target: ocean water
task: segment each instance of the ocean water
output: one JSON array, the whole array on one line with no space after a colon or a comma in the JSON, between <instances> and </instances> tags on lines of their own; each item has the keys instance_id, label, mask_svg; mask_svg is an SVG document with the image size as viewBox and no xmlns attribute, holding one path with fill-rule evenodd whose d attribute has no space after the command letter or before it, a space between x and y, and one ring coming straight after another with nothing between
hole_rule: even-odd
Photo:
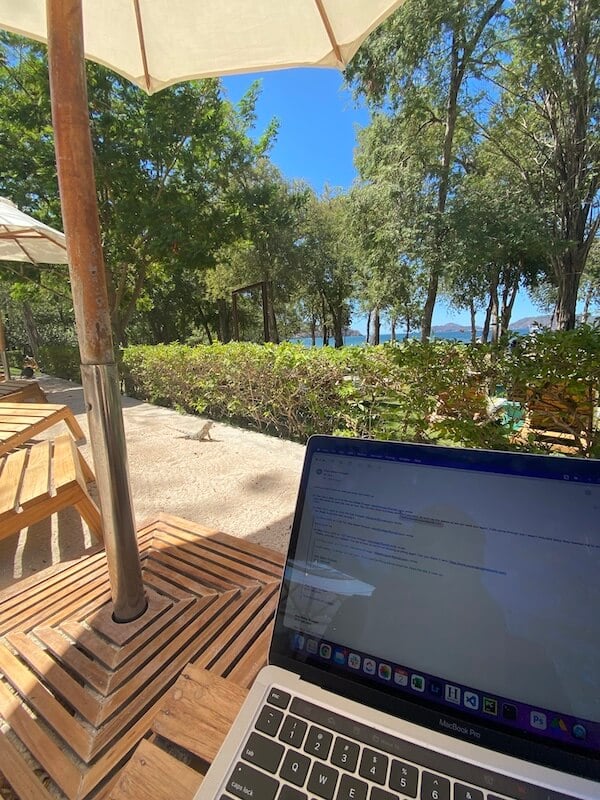
<instances>
[{"instance_id":1,"label":"ocean water","mask_svg":"<svg viewBox=\"0 0 600 800\"><path fill-rule=\"evenodd\" d=\"M471 334L469 330L463 331L441 332L433 334L431 338L436 339L454 340L464 342L471 342ZM349 336L344 338L344 346L362 345L366 343L366 336ZM302 344L307 347L311 347L312 343L310 338L303 338L299 339L290 339L294 343ZM379 342L383 343L391 341L391 334L381 334ZM420 339L420 332L411 332L410 338ZM316 337L316 346L321 347L323 343L322 337ZM397 341L404 341L404 335L401 334L397 335ZM333 339L330 339L330 345L333 346Z\"/></svg>"}]
</instances>

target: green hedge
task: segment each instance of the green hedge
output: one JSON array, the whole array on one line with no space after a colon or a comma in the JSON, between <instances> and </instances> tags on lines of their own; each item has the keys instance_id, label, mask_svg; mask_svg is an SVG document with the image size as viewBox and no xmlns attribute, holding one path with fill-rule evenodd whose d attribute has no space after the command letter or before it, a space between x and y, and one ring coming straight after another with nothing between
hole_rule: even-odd
<instances>
[{"instance_id":1,"label":"green hedge","mask_svg":"<svg viewBox=\"0 0 600 800\"><path fill-rule=\"evenodd\" d=\"M504 389L509 398L514 397L535 417L549 387L558 399L552 411L552 429L572 434L579 456L598 456L600 448L597 411L600 376L600 328L584 326L569 332L550 332L515 338L509 347L475 346L441 339L423 344L417 340L375 347L309 348L289 343L279 345L238 343L192 346L176 345L128 347L123 353L124 379L130 393L142 399L303 442L312 434L318 433L445 443L488 448L540 450L549 449L535 432L514 441L512 427L489 421L488 398Z\"/></svg>"},{"instance_id":2,"label":"green hedge","mask_svg":"<svg viewBox=\"0 0 600 800\"><path fill-rule=\"evenodd\" d=\"M301 442L313 433L469 444L484 447L509 446L509 432L498 426L486 424L486 386L492 379L492 360L487 349L446 341L426 343L411 341L402 345L309 349L289 343L279 345L236 343L192 347L177 345L127 347L122 356L128 390L141 399L249 427Z\"/></svg>"},{"instance_id":3,"label":"green hedge","mask_svg":"<svg viewBox=\"0 0 600 800\"><path fill-rule=\"evenodd\" d=\"M81 382L80 359L79 351L77 347L68 345L52 345L39 347L39 362L38 366L43 373L54 376L77 382Z\"/></svg>"}]
</instances>

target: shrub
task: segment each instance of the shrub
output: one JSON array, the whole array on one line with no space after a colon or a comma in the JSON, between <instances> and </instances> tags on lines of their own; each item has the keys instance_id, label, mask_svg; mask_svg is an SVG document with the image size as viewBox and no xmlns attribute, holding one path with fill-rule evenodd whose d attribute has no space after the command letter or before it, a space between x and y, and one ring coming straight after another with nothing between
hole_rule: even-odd
<instances>
[{"instance_id":1,"label":"shrub","mask_svg":"<svg viewBox=\"0 0 600 800\"><path fill-rule=\"evenodd\" d=\"M126 381L135 395L153 402L230 421L301 442L314 433L468 444L488 447L508 444L508 434L498 426L487 424L484 372L490 360L483 351L452 342L408 343L402 345L309 349L288 342L280 345L236 343L191 347L182 345L140 346L127 348L123 353Z\"/></svg>"},{"instance_id":2,"label":"shrub","mask_svg":"<svg viewBox=\"0 0 600 800\"><path fill-rule=\"evenodd\" d=\"M80 359L80 355L77 347L69 345L47 345L39 348L39 367L42 372L58 377L77 382L81 382Z\"/></svg>"},{"instance_id":3,"label":"shrub","mask_svg":"<svg viewBox=\"0 0 600 800\"><path fill-rule=\"evenodd\" d=\"M505 356L502 366L504 372L503 379L510 396L524 404L530 414L531 428L548 429L571 438L581 456L600 456L600 434L597 417L598 391L600 384L600 327L583 325L571 331L547 331L515 338L510 353Z\"/></svg>"}]
</instances>

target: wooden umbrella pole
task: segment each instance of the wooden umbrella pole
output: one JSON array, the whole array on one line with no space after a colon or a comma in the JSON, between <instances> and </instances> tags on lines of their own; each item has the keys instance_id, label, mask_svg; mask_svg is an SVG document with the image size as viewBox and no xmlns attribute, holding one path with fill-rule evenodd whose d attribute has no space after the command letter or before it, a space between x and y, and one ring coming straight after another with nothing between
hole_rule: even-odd
<instances>
[{"instance_id":1,"label":"wooden umbrella pole","mask_svg":"<svg viewBox=\"0 0 600 800\"><path fill-rule=\"evenodd\" d=\"M82 379L87 408L91 442L101 507L115 619L120 622L128 622L140 616L146 608L130 489L117 367L115 363L96 195L85 70L81 0L46 0L49 67L52 110L58 178L81 363Z\"/></svg>"}]
</instances>

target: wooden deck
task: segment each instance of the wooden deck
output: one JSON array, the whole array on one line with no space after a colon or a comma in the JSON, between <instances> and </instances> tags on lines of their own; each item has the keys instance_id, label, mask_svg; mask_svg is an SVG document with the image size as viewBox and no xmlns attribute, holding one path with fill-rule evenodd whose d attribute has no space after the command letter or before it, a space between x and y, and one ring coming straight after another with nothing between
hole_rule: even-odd
<instances>
[{"instance_id":1,"label":"wooden deck","mask_svg":"<svg viewBox=\"0 0 600 800\"><path fill-rule=\"evenodd\" d=\"M99 800L180 800L192 800L207 770L229 730L246 696L246 690L229 679L224 679L195 665L188 665L165 697L155 718L150 737L141 741L126 765Z\"/></svg>"},{"instance_id":2,"label":"wooden deck","mask_svg":"<svg viewBox=\"0 0 600 800\"><path fill-rule=\"evenodd\" d=\"M151 736L156 713L162 699L187 665L210 670L244 688L250 684L265 660L283 564L282 554L168 515L162 515L139 530L139 542L149 609L139 621L121 626L111 620L110 593L103 550L41 573L0 594L0 667L3 676L0 685L0 768L20 799L59 797L71 800L106 797L124 763L141 740Z\"/></svg>"}]
</instances>

